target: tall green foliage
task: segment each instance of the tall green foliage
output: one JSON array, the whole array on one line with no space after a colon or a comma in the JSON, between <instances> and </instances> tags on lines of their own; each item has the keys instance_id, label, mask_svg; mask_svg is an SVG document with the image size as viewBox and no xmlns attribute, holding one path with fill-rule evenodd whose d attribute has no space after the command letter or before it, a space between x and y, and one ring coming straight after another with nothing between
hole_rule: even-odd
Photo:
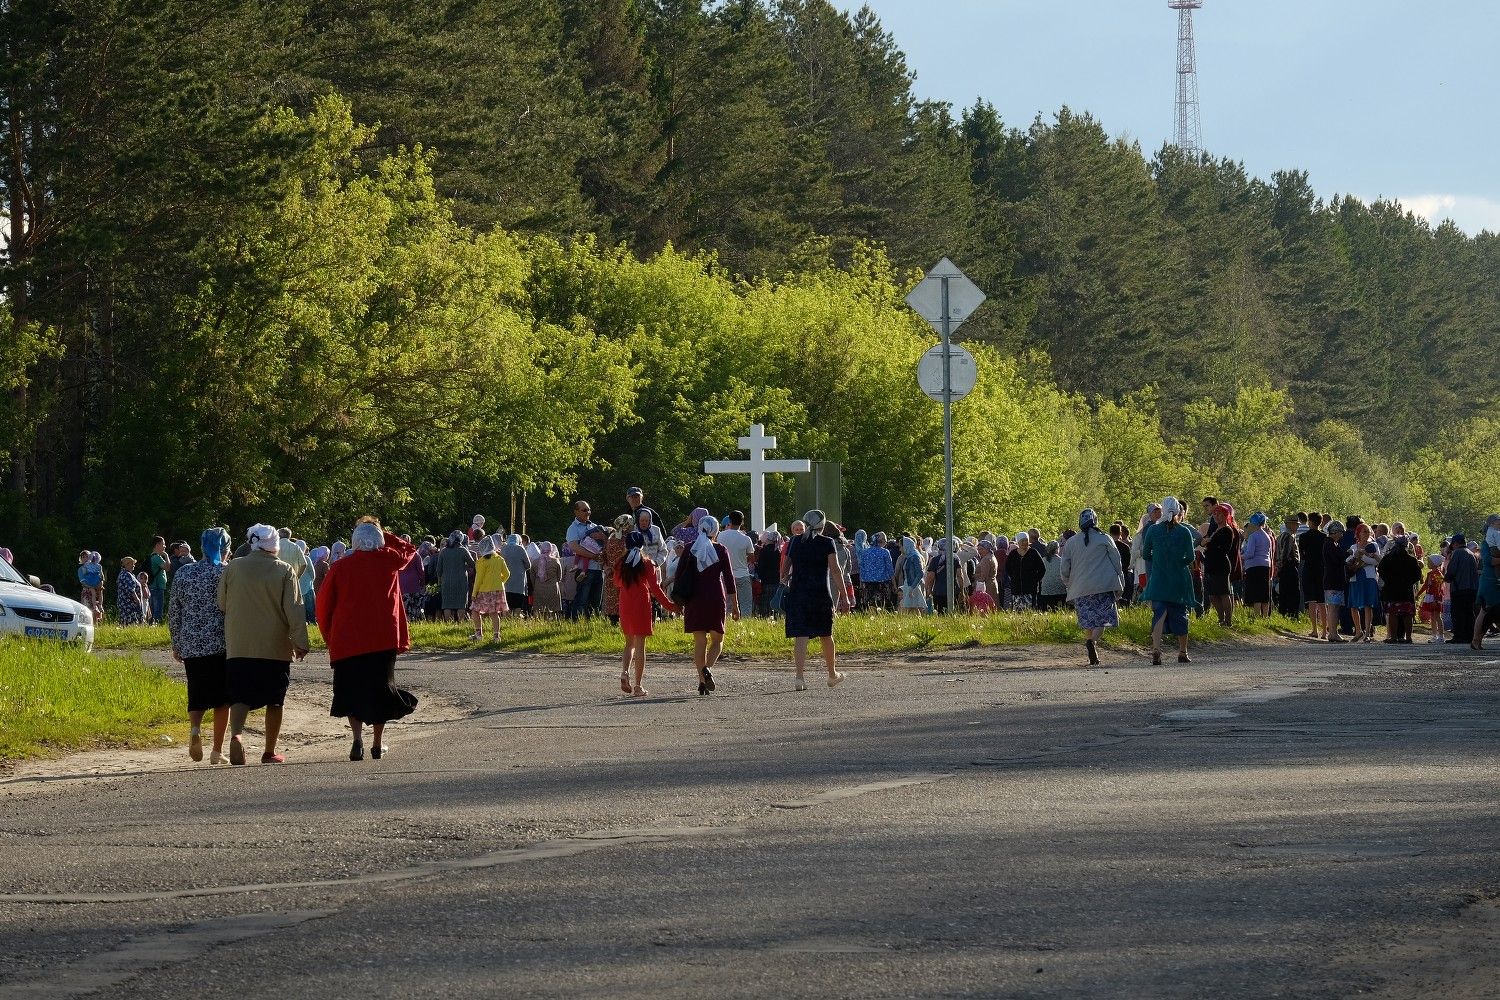
<instances>
[{"instance_id":1,"label":"tall green foliage","mask_svg":"<svg viewBox=\"0 0 1500 1000\"><path fill-rule=\"evenodd\" d=\"M961 331L981 363L981 385L955 411L960 519L967 529L1066 525L1084 503L1133 521L1146 501L1168 492L1228 494L1242 505L1391 513L1441 529L1472 527L1500 491L1491 463L1500 379L1500 238L1429 225L1390 203L1320 198L1299 170L1256 179L1233 161L1143 150L1072 110L1013 128L982 100L960 113L917 98L900 44L868 10L845 14L826 0L572 0L329 4L0 0L0 205L10 233L0 267L0 464L11 488L0 502L0 536L30 555L76 547L79 524L107 547L216 518L270 517L327 529L374 503L414 525L439 526L459 507L578 489L602 505L633 479L664 509L740 504L744 482L702 475L702 460L730 456L747 423L766 422L788 452L844 463L850 520L931 529L942 485L940 410L917 391L912 368L933 335L900 302L916 270L948 254L977 279L991 300ZM771 484L778 516L790 515L791 481Z\"/></svg>"}]
</instances>

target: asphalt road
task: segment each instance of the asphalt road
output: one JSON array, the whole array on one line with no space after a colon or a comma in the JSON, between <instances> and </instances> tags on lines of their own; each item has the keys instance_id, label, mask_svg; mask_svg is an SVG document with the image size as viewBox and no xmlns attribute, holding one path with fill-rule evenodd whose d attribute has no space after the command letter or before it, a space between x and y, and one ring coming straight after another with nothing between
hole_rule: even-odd
<instances>
[{"instance_id":1,"label":"asphalt road","mask_svg":"<svg viewBox=\"0 0 1500 1000\"><path fill-rule=\"evenodd\" d=\"M0 780L0 997L344 997L371 992L396 997L1346 997L1500 997L1500 872L1496 865L1500 684L1496 655L1422 646L1279 644L1201 651L1193 666L1152 668L1142 657L1111 653L1103 670L1083 669L1053 650L851 660L845 685L795 693L786 667L726 662L717 694L700 699L681 661L653 659L646 701L621 699L608 661L447 656L402 658L401 681L446 709L391 728L386 759L350 764L335 722L303 726L283 766L193 767L179 748L103 780L61 767ZM292 694L314 720L327 703L326 671L310 660Z\"/></svg>"}]
</instances>

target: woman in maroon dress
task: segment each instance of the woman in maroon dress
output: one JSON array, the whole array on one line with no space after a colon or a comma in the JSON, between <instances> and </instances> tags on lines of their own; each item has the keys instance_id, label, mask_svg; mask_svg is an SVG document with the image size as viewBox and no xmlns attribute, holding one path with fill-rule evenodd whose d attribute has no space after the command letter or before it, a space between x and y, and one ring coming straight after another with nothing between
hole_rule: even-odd
<instances>
[{"instance_id":1,"label":"woman in maroon dress","mask_svg":"<svg viewBox=\"0 0 1500 1000\"><path fill-rule=\"evenodd\" d=\"M699 695L705 695L716 689L711 670L722 651L726 612L730 611L735 622L740 620L737 600L725 600L736 595L735 583L727 550L716 541L720 524L711 516L703 516L698 523L698 536L690 550L681 555L677 574L680 579L685 573L695 578L691 584L691 595L685 603L684 621L685 631L694 635L694 660L699 676Z\"/></svg>"}]
</instances>

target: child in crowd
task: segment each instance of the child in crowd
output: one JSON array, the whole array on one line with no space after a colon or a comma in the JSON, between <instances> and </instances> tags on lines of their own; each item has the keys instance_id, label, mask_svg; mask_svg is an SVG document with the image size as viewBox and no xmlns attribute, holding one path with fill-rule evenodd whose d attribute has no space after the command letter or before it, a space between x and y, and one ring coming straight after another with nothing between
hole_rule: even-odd
<instances>
[{"instance_id":1,"label":"child in crowd","mask_svg":"<svg viewBox=\"0 0 1500 1000\"><path fill-rule=\"evenodd\" d=\"M1435 644L1445 642L1445 630L1442 612L1446 588L1442 571L1443 555L1435 553L1428 557L1429 570L1419 592L1420 612L1421 619L1432 628L1433 635L1429 641Z\"/></svg>"},{"instance_id":2,"label":"child in crowd","mask_svg":"<svg viewBox=\"0 0 1500 1000\"><path fill-rule=\"evenodd\" d=\"M471 609L475 631L470 637L470 641L477 642L483 639L483 619L487 614L492 620L494 642L500 642L500 617L509 610L505 587L511 575L508 564L499 552L494 536L485 536L480 543L478 557L475 561L473 590L471 596Z\"/></svg>"},{"instance_id":3,"label":"child in crowd","mask_svg":"<svg viewBox=\"0 0 1500 1000\"><path fill-rule=\"evenodd\" d=\"M646 639L653 634L653 600L673 614L681 609L671 601L658 582L656 566L644 553L647 537L638 530L632 530L625 535L626 553L620 560L614 572L614 578L619 594L619 624L625 639L620 680L621 691L634 697L644 697L648 694L642 687L645 664Z\"/></svg>"},{"instance_id":4,"label":"child in crowd","mask_svg":"<svg viewBox=\"0 0 1500 1000\"><path fill-rule=\"evenodd\" d=\"M969 599L969 608L971 613L986 616L996 610L996 599L987 592L987 585L983 582L977 582L973 584L974 590Z\"/></svg>"},{"instance_id":5,"label":"child in crowd","mask_svg":"<svg viewBox=\"0 0 1500 1000\"><path fill-rule=\"evenodd\" d=\"M150 576L149 572L141 571L136 576L144 594L149 596L151 587ZM145 603L143 610L143 620L145 624L150 625L158 624L152 616L149 598Z\"/></svg>"},{"instance_id":6,"label":"child in crowd","mask_svg":"<svg viewBox=\"0 0 1500 1000\"><path fill-rule=\"evenodd\" d=\"M88 550L79 552L78 578L81 588L81 602L90 608L97 622L103 619L103 584L104 574L99 555Z\"/></svg>"}]
</instances>

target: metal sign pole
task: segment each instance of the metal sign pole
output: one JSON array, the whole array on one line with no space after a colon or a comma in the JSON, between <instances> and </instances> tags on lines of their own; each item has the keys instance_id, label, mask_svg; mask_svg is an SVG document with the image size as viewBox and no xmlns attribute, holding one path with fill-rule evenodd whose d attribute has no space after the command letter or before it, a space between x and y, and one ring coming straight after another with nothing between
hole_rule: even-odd
<instances>
[{"instance_id":1,"label":"metal sign pole","mask_svg":"<svg viewBox=\"0 0 1500 1000\"><path fill-rule=\"evenodd\" d=\"M943 353L943 402L946 533L944 542L945 556L946 596L948 609L951 614L956 604L954 590L954 561L957 554L952 543L954 532L952 406L951 327L949 277L945 274L941 280L942 289L941 310L941 329Z\"/></svg>"}]
</instances>

